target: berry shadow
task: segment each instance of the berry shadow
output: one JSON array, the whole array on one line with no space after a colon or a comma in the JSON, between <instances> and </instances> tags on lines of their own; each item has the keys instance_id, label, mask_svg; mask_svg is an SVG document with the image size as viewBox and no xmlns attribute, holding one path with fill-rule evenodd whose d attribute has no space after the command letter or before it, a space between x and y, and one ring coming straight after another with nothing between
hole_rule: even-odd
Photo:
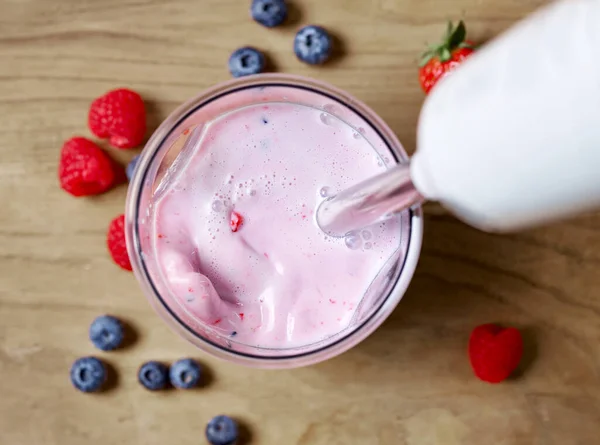
<instances>
[{"instance_id":1,"label":"berry shadow","mask_svg":"<svg viewBox=\"0 0 600 445\"><path fill-rule=\"evenodd\" d=\"M327 29L330 35L332 42L332 51L329 59L324 65L328 66L332 66L337 64L342 59L348 54L347 47L344 40L337 31L333 30Z\"/></svg>"},{"instance_id":2,"label":"berry shadow","mask_svg":"<svg viewBox=\"0 0 600 445\"><path fill-rule=\"evenodd\" d=\"M302 10L296 2L287 3L288 12L287 17L282 26L289 27L299 25L302 21Z\"/></svg>"},{"instance_id":3,"label":"berry shadow","mask_svg":"<svg viewBox=\"0 0 600 445\"><path fill-rule=\"evenodd\" d=\"M135 326L131 320L119 317L120 320L123 327L124 335L123 342L121 346L122 349L127 349L132 347L138 342L139 338L139 330Z\"/></svg>"},{"instance_id":4,"label":"berry shadow","mask_svg":"<svg viewBox=\"0 0 600 445\"><path fill-rule=\"evenodd\" d=\"M200 381L198 385L195 389L200 390L204 389L210 386L215 380L215 376L214 371L210 368L203 364L202 365L202 372ZM199 359L194 359L197 363L202 363Z\"/></svg>"},{"instance_id":5,"label":"berry shadow","mask_svg":"<svg viewBox=\"0 0 600 445\"><path fill-rule=\"evenodd\" d=\"M265 66L263 72L270 73L275 73L279 71L275 59L269 52L261 50L265 58Z\"/></svg>"},{"instance_id":6,"label":"berry shadow","mask_svg":"<svg viewBox=\"0 0 600 445\"><path fill-rule=\"evenodd\" d=\"M537 336L534 328L530 327L519 327L523 341L523 354L519 365L509 378L509 380L518 380L529 370L530 370L538 356Z\"/></svg>"},{"instance_id":7,"label":"berry shadow","mask_svg":"<svg viewBox=\"0 0 600 445\"><path fill-rule=\"evenodd\" d=\"M120 377L114 366L111 362L102 359L103 364L104 363L107 373L105 382L101 389L100 393L108 393L113 391L119 387Z\"/></svg>"},{"instance_id":8,"label":"berry shadow","mask_svg":"<svg viewBox=\"0 0 600 445\"><path fill-rule=\"evenodd\" d=\"M238 445L247 445L252 443L253 438L251 429L248 424L241 420L236 418L235 420L238 424L238 430L239 434L238 441L235 443Z\"/></svg>"}]
</instances>

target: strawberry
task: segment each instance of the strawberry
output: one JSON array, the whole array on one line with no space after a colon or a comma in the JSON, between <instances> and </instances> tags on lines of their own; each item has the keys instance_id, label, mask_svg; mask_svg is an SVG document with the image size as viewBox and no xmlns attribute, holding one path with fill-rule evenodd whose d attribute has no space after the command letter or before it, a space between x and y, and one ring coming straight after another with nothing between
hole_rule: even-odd
<instances>
[{"instance_id":1,"label":"strawberry","mask_svg":"<svg viewBox=\"0 0 600 445\"><path fill-rule=\"evenodd\" d=\"M459 65L470 55L475 51L472 42L466 40L466 28L463 21L460 21L457 28L450 22L442 44L431 46L422 56L419 66L419 81L424 91L428 94L435 84L442 78Z\"/></svg>"},{"instance_id":2,"label":"strawberry","mask_svg":"<svg viewBox=\"0 0 600 445\"><path fill-rule=\"evenodd\" d=\"M109 226L107 237L107 246L112 258L117 265L126 270L131 271L132 267L129 258L126 246L125 229L125 218L123 213L112 220Z\"/></svg>"},{"instance_id":3,"label":"strawberry","mask_svg":"<svg viewBox=\"0 0 600 445\"><path fill-rule=\"evenodd\" d=\"M77 197L100 194L108 190L117 183L122 174L121 169L102 149L93 142L83 137L73 137L65 142L62 148L59 162L58 175L61 187L70 194Z\"/></svg>"},{"instance_id":4,"label":"strawberry","mask_svg":"<svg viewBox=\"0 0 600 445\"><path fill-rule=\"evenodd\" d=\"M140 95L134 91L122 88L111 91L93 101L88 114L88 125L93 134L102 139L108 138L111 145L123 149L136 147L142 144L146 131L146 116L144 103Z\"/></svg>"},{"instance_id":5,"label":"strawberry","mask_svg":"<svg viewBox=\"0 0 600 445\"><path fill-rule=\"evenodd\" d=\"M519 364L523 353L523 342L521 334L516 328L505 328L492 324L485 324L477 327L473 330L470 337L468 351L471 365L475 374L480 380L491 383L498 383L509 377Z\"/></svg>"},{"instance_id":6,"label":"strawberry","mask_svg":"<svg viewBox=\"0 0 600 445\"><path fill-rule=\"evenodd\" d=\"M243 223L243 219L242 215L234 211L232 211L230 217L230 228L232 232L237 232L239 228Z\"/></svg>"}]
</instances>

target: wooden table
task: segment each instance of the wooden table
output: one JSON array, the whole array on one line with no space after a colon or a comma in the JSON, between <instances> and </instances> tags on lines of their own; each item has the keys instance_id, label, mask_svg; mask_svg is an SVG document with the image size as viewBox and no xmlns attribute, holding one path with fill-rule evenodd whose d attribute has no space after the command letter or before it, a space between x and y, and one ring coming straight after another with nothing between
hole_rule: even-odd
<instances>
[{"instance_id":1,"label":"wooden table","mask_svg":"<svg viewBox=\"0 0 600 445\"><path fill-rule=\"evenodd\" d=\"M242 419L253 433L252 443L263 445L375 444L408 445L595 445L600 438L600 214L595 214L519 235L495 236L474 231L435 207L427 208L423 253L414 281L398 309L375 334L350 352L318 366L288 371L265 371L242 368L206 357L172 333L151 310L132 276L113 265L105 249L105 233L109 220L124 209L125 186L93 199L75 199L58 189L56 170L61 142L75 134L87 136L86 115L90 100L110 89L125 85L140 91L148 101L151 126L155 127L176 105L213 84L229 78L225 63L231 50L248 43L267 50L279 71L312 76L346 89L372 106L393 128L407 147L415 147L415 125L423 96L417 83L416 60L425 43L435 41L449 18L466 17L473 38L479 40L495 35L545 1L541 0L296 0L291 26L275 30L262 29L248 18L248 0L0 0L0 415L1 445L41 445L204 444L203 426L214 414L227 413ZM496 321L522 327L528 350L519 377L496 386L481 383L473 377L465 352L469 332L476 324ZM87 338L88 325L96 315L107 312L123 317L138 329L137 343L123 351L97 354L111 363L118 377L111 390L98 395L84 395L72 389L67 372L74 358L96 353ZM135 380L138 365L148 359L172 360L182 356L196 356L211 370L208 386L195 391L154 394L144 391ZM345 56L320 69L299 64L291 50L294 31L300 23L320 23L335 32L343 42ZM110 152L125 162L134 152Z\"/></svg>"}]
</instances>

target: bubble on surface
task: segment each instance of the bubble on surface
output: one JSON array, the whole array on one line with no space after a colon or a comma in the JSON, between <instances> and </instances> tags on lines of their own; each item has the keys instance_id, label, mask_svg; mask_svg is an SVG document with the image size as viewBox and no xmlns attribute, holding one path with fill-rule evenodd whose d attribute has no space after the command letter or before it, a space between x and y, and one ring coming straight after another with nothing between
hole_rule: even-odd
<instances>
[{"instance_id":1,"label":"bubble on surface","mask_svg":"<svg viewBox=\"0 0 600 445\"><path fill-rule=\"evenodd\" d=\"M326 112L322 112L320 115L320 119L322 123L328 126L333 126L335 123L335 118L330 114Z\"/></svg>"},{"instance_id":2,"label":"bubble on surface","mask_svg":"<svg viewBox=\"0 0 600 445\"><path fill-rule=\"evenodd\" d=\"M211 207L213 211L218 212L222 212L224 208L224 204L223 202L219 200L215 200L214 202L213 200Z\"/></svg>"},{"instance_id":3,"label":"bubble on surface","mask_svg":"<svg viewBox=\"0 0 600 445\"><path fill-rule=\"evenodd\" d=\"M372 232L371 232L368 230L363 230L361 233L362 238L366 241L371 239L372 237Z\"/></svg>"},{"instance_id":4,"label":"bubble on surface","mask_svg":"<svg viewBox=\"0 0 600 445\"><path fill-rule=\"evenodd\" d=\"M326 198L332 196L330 187L326 186L323 186L319 191L319 195L324 198Z\"/></svg>"},{"instance_id":5,"label":"bubble on surface","mask_svg":"<svg viewBox=\"0 0 600 445\"><path fill-rule=\"evenodd\" d=\"M355 233L357 232L351 232L344 237L344 242L347 247L351 250L355 250L359 249L362 245L362 239Z\"/></svg>"},{"instance_id":6,"label":"bubble on surface","mask_svg":"<svg viewBox=\"0 0 600 445\"><path fill-rule=\"evenodd\" d=\"M372 247L372 243L370 242L366 242L364 245L364 249L366 250L370 250Z\"/></svg>"}]
</instances>

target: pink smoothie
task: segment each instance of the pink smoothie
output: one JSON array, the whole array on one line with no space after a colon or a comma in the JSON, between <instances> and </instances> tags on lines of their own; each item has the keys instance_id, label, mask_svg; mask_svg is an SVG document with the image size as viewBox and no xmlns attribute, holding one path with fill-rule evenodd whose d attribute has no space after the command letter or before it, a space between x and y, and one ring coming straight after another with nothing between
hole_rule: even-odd
<instances>
[{"instance_id":1,"label":"pink smoothie","mask_svg":"<svg viewBox=\"0 0 600 445\"><path fill-rule=\"evenodd\" d=\"M333 108L320 109L292 103L270 101L264 96L263 103L244 107L189 129L181 138L194 138L193 146L185 159L177 162L176 173L171 172L153 212L153 239L156 258L171 298L184 307L189 316L242 344L268 348L289 348L309 345L339 333L350 325L371 284L400 246L400 224L396 219L343 238L332 238L324 235L315 223L314 212L320 202L335 192L383 171L386 167L386 154L375 150L361 133L333 115ZM242 216L243 222L234 233L230 227L232 211ZM243 91L232 95L264 94L268 96L269 91L255 92Z\"/></svg>"}]
</instances>

